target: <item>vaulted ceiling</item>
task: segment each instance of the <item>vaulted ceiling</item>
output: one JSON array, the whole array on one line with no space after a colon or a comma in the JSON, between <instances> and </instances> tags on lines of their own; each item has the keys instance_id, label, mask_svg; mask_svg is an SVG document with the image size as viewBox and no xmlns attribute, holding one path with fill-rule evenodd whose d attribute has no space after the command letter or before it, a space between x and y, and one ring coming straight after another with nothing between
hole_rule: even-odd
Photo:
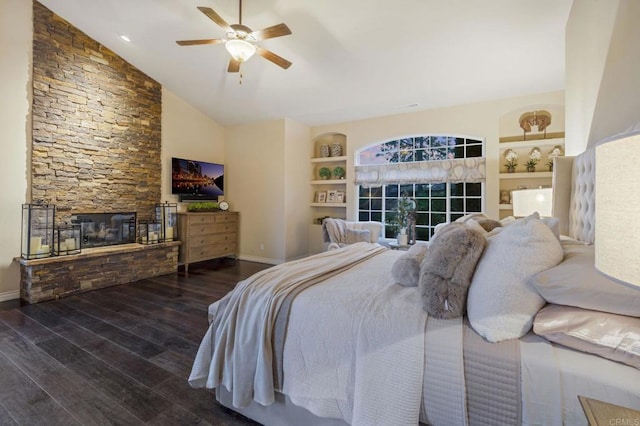
<instances>
[{"instance_id":1,"label":"vaulted ceiling","mask_svg":"<svg viewBox=\"0 0 640 426\"><path fill-rule=\"evenodd\" d=\"M174 93L222 125L231 125L288 117L311 126L440 107L564 89L565 27L573 0L387 0L243 0L242 23L256 30L285 22L293 35L262 41L260 45L294 63L287 71L256 55L241 66L241 75L226 73L229 55L223 45L177 46L175 40L224 38L226 32L198 10L198 6L210 7L230 24L238 23L239 0L39 0L42 4L121 56ZM128 44L119 37L124 34L132 40Z\"/></svg>"}]
</instances>

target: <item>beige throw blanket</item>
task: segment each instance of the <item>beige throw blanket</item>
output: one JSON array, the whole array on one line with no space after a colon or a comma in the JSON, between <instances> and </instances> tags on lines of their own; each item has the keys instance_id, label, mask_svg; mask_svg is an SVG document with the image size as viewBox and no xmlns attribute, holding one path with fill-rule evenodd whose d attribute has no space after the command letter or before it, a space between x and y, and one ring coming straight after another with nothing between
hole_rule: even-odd
<instances>
[{"instance_id":1,"label":"beige throw blanket","mask_svg":"<svg viewBox=\"0 0 640 426\"><path fill-rule=\"evenodd\" d=\"M235 407L245 407L253 400L263 405L274 403L274 375L272 338L275 321L281 306L289 294L296 291L299 287L312 285L335 275L387 249L376 244L358 243L296 261L288 262L262 271L239 283L233 291L226 296L226 305L212 322L199 348L189 380L191 387L215 388L222 384L232 392L232 402Z\"/></svg>"}]
</instances>

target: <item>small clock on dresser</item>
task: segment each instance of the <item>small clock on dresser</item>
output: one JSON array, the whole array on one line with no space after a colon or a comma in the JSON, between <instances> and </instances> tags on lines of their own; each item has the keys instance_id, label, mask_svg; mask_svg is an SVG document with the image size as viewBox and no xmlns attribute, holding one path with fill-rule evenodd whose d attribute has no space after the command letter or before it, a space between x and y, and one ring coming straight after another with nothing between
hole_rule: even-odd
<instances>
[{"instance_id":1,"label":"small clock on dresser","mask_svg":"<svg viewBox=\"0 0 640 426\"><path fill-rule=\"evenodd\" d=\"M219 205L220 210L225 211L227 211L229 209L229 205L228 202L224 201L220 201L218 205Z\"/></svg>"}]
</instances>

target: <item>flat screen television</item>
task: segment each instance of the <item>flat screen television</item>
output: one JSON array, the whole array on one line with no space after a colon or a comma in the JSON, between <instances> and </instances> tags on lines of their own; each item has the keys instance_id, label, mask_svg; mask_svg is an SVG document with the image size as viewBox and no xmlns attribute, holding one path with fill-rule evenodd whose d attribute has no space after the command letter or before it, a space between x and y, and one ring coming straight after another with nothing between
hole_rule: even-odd
<instances>
[{"instance_id":1,"label":"flat screen television","mask_svg":"<svg viewBox=\"0 0 640 426\"><path fill-rule=\"evenodd\" d=\"M180 200L195 200L199 199L208 200L216 200L219 196L224 195L224 165L222 164L176 158L172 158L172 194L176 194L180 196Z\"/></svg>"}]
</instances>

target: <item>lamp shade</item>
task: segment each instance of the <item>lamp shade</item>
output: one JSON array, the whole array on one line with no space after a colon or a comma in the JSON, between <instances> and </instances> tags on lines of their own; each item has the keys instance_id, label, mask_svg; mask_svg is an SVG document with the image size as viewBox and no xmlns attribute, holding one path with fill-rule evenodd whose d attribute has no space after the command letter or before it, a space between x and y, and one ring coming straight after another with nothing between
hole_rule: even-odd
<instances>
[{"instance_id":1,"label":"lamp shade","mask_svg":"<svg viewBox=\"0 0 640 426\"><path fill-rule=\"evenodd\" d=\"M640 210L640 132L637 131L605 140L596 146L596 173L595 186L596 202L595 221L596 225L595 242L595 265L598 270L620 282L627 285L640 287L640 222L637 217Z\"/></svg>"},{"instance_id":2,"label":"lamp shade","mask_svg":"<svg viewBox=\"0 0 640 426\"><path fill-rule=\"evenodd\" d=\"M234 39L232 40L228 40L225 44L225 46L230 55L238 62L244 62L248 60L256 51L256 47L251 43L247 41L240 39Z\"/></svg>"},{"instance_id":3,"label":"lamp shade","mask_svg":"<svg viewBox=\"0 0 640 426\"><path fill-rule=\"evenodd\" d=\"M548 217L552 216L552 188L540 188L538 189L530 189L516 190L512 191L513 212L514 216L527 216L537 211L541 216Z\"/></svg>"}]
</instances>

